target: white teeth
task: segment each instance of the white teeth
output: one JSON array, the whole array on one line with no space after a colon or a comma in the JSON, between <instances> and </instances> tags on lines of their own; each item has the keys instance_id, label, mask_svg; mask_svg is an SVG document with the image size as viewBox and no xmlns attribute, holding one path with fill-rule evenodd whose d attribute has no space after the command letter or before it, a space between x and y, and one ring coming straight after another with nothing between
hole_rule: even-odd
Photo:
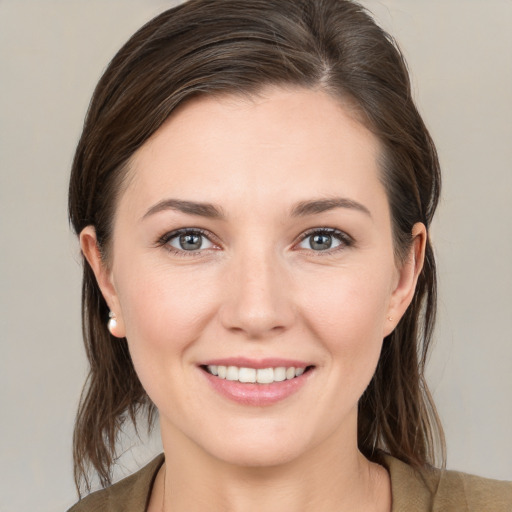
<instances>
[{"instance_id":1,"label":"white teeth","mask_svg":"<svg viewBox=\"0 0 512 512\"><path fill-rule=\"evenodd\" d=\"M256 373L257 375L256 369L250 368L240 368L239 371L239 381L245 383L255 383L256 381Z\"/></svg>"},{"instance_id":2,"label":"white teeth","mask_svg":"<svg viewBox=\"0 0 512 512\"><path fill-rule=\"evenodd\" d=\"M238 367L232 366L227 367L226 380L229 380L234 381L239 379L239 372Z\"/></svg>"},{"instance_id":3,"label":"white teeth","mask_svg":"<svg viewBox=\"0 0 512 512\"><path fill-rule=\"evenodd\" d=\"M266 384L274 382L274 370L271 368L267 368L265 369L258 369L257 372L257 382L261 384Z\"/></svg>"},{"instance_id":4,"label":"white teeth","mask_svg":"<svg viewBox=\"0 0 512 512\"><path fill-rule=\"evenodd\" d=\"M303 374L306 368L302 367L297 368L293 367L282 367L258 369L243 367L216 365L207 365L208 372L222 379L233 381L238 381L244 383L250 383L269 384L275 382L280 382L292 379Z\"/></svg>"},{"instance_id":5,"label":"white teeth","mask_svg":"<svg viewBox=\"0 0 512 512\"><path fill-rule=\"evenodd\" d=\"M274 380L278 382L280 382L286 380L286 368L284 367L279 367L274 369Z\"/></svg>"}]
</instances>

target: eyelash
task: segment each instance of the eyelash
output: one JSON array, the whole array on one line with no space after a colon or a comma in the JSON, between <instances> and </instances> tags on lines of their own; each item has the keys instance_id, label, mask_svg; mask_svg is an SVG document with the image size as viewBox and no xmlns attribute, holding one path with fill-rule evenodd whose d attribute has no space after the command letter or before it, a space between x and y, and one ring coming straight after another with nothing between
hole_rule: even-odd
<instances>
[{"instance_id":1,"label":"eyelash","mask_svg":"<svg viewBox=\"0 0 512 512\"><path fill-rule=\"evenodd\" d=\"M354 245L353 238L344 232L334 228L313 228L303 233L294 245L297 245L313 235L327 235L337 239L341 244L334 248L321 251L315 251L312 249L304 249L317 256L329 255L350 247ZM211 239L214 238L210 232L200 228L182 228L165 234L159 238L156 245L161 247L165 247L171 254L183 257L197 256L205 249L200 249L196 251L189 251L177 249L169 245L170 241L184 234L201 236L209 240L213 244L217 244Z\"/></svg>"},{"instance_id":2,"label":"eyelash","mask_svg":"<svg viewBox=\"0 0 512 512\"><path fill-rule=\"evenodd\" d=\"M167 250L172 254L182 257L186 257L198 255L204 250L202 249L195 251L190 251L180 250L173 247L169 244L170 241L180 236L185 234L192 235L198 235L208 239L212 243L216 243L211 240L213 238L210 232L207 231L200 228L183 228L165 234L158 239L157 246L163 247Z\"/></svg>"},{"instance_id":3,"label":"eyelash","mask_svg":"<svg viewBox=\"0 0 512 512\"><path fill-rule=\"evenodd\" d=\"M354 245L354 239L346 233L340 230L333 228L314 228L307 231L300 236L299 243L314 235L327 235L337 239L340 243L340 245L334 248L321 251L315 251L312 249L306 249L314 255L319 257L324 256L331 255Z\"/></svg>"}]
</instances>

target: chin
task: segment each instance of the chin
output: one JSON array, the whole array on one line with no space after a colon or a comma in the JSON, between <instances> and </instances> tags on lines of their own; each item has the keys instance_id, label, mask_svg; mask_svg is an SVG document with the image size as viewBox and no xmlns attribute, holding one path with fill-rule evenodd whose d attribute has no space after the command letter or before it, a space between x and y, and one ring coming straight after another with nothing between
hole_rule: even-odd
<instances>
[{"instance_id":1,"label":"chin","mask_svg":"<svg viewBox=\"0 0 512 512\"><path fill-rule=\"evenodd\" d=\"M248 468L265 468L281 466L291 462L299 458L304 451L301 447L289 445L283 446L283 443L261 442L238 444L222 447L218 447L210 453L220 460L230 465Z\"/></svg>"},{"instance_id":2,"label":"chin","mask_svg":"<svg viewBox=\"0 0 512 512\"><path fill-rule=\"evenodd\" d=\"M309 437L305 432L299 432L296 425L291 426L266 421L264 422L254 419L250 422L245 421L238 423L232 420L230 427L204 429L198 436L187 436L194 446L188 446L192 450L199 449L206 456L230 465L249 468L259 468L283 465L297 459L310 448Z\"/></svg>"}]
</instances>

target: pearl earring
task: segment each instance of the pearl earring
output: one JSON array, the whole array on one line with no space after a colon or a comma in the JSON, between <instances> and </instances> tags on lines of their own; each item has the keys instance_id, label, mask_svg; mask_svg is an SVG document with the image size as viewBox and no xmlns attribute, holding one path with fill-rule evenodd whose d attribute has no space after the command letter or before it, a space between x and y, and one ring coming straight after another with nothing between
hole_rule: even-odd
<instances>
[{"instance_id":1,"label":"pearl earring","mask_svg":"<svg viewBox=\"0 0 512 512\"><path fill-rule=\"evenodd\" d=\"M393 321L393 318L390 316L389 317L388 315L387 320L391 322Z\"/></svg>"},{"instance_id":2,"label":"pearl earring","mask_svg":"<svg viewBox=\"0 0 512 512\"><path fill-rule=\"evenodd\" d=\"M110 333L115 336L114 332L113 331L117 326L117 319L115 314L111 311L109 313L109 320L107 326Z\"/></svg>"}]
</instances>

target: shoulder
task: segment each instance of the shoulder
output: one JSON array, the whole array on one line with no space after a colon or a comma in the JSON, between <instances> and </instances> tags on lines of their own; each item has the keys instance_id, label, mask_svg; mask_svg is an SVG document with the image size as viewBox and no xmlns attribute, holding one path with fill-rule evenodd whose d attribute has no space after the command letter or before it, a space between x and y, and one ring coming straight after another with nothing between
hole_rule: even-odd
<instances>
[{"instance_id":1,"label":"shoulder","mask_svg":"<svg viewBox=\"0 0 512 512\"><path fill-rule=\"evenodd\" d=\"M154 459L142 469L126 478L107 488L93 493L82 499L67 511L70 512L144 512L155 477L164 460L163 453Z\"/></svg>"},{"instance_id":2,"label":"shoulder","mask_svg":"<svg viewBox=\"0 0 512 512\"><path fill-rule=\"evenodd\" d=\"M478 511L485 510L489 512L510 512L512 509L512 482L493 480L485 478L454 471L438 471L438 487L436 503L443 505L448 510L459 504L465 504L467 511Z\"/></svg>"},{"instance_id":3,"label":"shoulder","mask_svg":"<svg viewBox=\"0 0 512 512\"><path fill-rule=\"evenodd\" d=\"M510 512L512 508L512 482L493 480L459 472L429 468L417 470L397 459L386 455L384 459L384 464L388 469L391 479L393 502L393 512L425 512L433 510L441 510L445 512L459 511L472 512Z\"/></svg>"}]
</instances>

